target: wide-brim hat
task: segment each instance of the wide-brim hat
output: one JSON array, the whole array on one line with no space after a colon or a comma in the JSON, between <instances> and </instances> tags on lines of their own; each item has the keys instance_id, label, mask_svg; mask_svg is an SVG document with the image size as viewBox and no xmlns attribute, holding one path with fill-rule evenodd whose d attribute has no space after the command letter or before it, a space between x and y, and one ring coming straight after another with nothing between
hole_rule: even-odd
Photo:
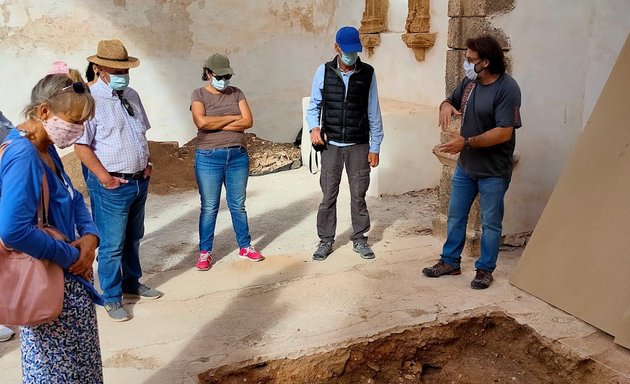
<instances>
[{"instance_id":1,"label":"wide-brim hat","mask_svg":"<svg viewBox=\"0 0 630 384\"><path fill-rule=\"evenodd\" d=\"M222 76L230 74L233 75L234 73L233 69L231 68L230 63L228 57L224 55L219 53L215 53L208 57L205 63L205 67L209 69L214 74L218 76Z\"/></svg>"},{"instance_id":2,"label":"wide-brim hat","mask_svg":"<svg viewBox=\"0 0 630 384\"><path fill-rule=\"evenodd\" d=\"M120 40L115 39L113 40L103 40L99 41L96 55L88 56L87 61L110 68L121 69L126 69L138 67L140 63L138 58L129 56L125 47Z\"/></svg>"}]
</instances>

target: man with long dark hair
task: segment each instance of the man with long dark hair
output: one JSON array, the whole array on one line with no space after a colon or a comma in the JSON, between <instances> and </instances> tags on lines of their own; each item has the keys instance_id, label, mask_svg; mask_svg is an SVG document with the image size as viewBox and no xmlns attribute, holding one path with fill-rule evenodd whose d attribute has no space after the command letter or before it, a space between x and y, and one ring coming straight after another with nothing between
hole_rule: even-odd
<instances>
[{"instance_id":1,"label":"man with long dark hair","mask_svg":"<svg viewBox=\"0 0 630 384\"><path fill-rule=\"evenodd\" d=\"M499 43L491 35L466 40L466 56L463 64L466 76L452 94L439 107L439 126L446 131L453 115L462 115L460 134L454 134L451 140L439 146L438 150L451 154L459 154L457 165L453 174L447 224L447 238L438 263L421 271L428 277L436 277L461 274L460 263L466 235L467 218L474 200L479 193L482 225L481 253L475 264L477 272L471 283L473 289L487 289L493 280L492 274L496 266L502 232L502 222L504 210L504 197L510 183L513 166L513 154L515 146L515 129L521 127L520 110L521 96L518 84L506 71L505 57Z\"/></svg>"}]
</instances>

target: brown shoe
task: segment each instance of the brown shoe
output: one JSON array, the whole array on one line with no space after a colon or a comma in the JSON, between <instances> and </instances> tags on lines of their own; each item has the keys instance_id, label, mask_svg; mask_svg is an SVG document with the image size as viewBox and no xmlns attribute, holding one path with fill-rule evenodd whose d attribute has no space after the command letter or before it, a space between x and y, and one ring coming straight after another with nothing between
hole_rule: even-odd
<instances>
[{"instance_id":1,"label":"brown shoe","mask_svg":"<svg viewBox=\"0 0 630 384\"><path fill-rule=\"evenodd\" d=\"M477 270L475 278L471 282L471 288L476 289L484 289L488 288L493 280L492 272L487 271L483 270Z\"/></svg>"},{"instance_id":2,"label":"brown shoe","mask_svg":"<svg viewBox=\"0 0 630 384\"><path fill-rule=\"evenodd\" d=\"M461 275L461 268L456 268L450 265L446 264L440 260L438 263L431 267L424 268L422 271L423 274L429 277L439 277L445 275Z\"/></svg>"}]
</instances>

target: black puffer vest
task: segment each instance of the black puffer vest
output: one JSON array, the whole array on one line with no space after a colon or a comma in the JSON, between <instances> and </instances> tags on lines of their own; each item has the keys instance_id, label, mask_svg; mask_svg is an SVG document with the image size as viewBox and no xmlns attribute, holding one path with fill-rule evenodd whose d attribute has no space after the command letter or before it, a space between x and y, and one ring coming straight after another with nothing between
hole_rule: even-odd
<instances>
[{"instance_id":1,"label":"black puffer vest","mask_svg":"<svg viewBox=\"0 0 630 384\"><path fill-rule=\"evenodd\" d=\"M325 64L325 71L323 93L323 126L328 139L336 142L361 144L369 142L368 100L370 87L374 70L373 67L357 59L354 72L349 78L348 91L346 96L344 83L338 68L337 56L331 61Z\"/></svg>"}]
</instances>

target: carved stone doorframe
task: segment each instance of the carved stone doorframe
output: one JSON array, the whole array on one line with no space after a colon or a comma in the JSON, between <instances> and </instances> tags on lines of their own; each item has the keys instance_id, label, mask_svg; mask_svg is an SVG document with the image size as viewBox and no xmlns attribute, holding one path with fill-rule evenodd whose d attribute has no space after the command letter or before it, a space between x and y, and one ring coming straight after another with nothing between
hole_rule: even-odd
<instances>
[{"instance_id":1,"label":"carved stone doorframe","mask_svg":"<svg viewBox=\"0 0 630 384\"><path fill-rule=\"evenodd\" d=\"M389 0L365 0L365 7L359 30L363 46L367 49L369 55L373 54L374 48L381 43L380 33L388 30L388 20Z\"/></svg>"},{"instance_id":2,"label":"carved stone doorframe","mask_svg":"<svg viewBox=\"0 0 630 384\"><path fill-rule=\"evenodd\" d=\"M405 27L407 32L401 36L406 45L413 50L416 61L423 61L425 57L425 50L435 45L436 33L430 33L430 0L408 0L408 14Z\"/></svg>"},{"instance_id":3,"label":"carved stone doorframe","mask_svg":"<svg viewBox=\"0 0 630 384\"><path fill-rule=\"evenodd\" d=\"M407 46L413 50L416 60L423 61L425 57L425 50L435 45L436 33L430 33L430 0L408 0L408 13L405 28L406 32L401 37ZM388 31L388 22L389 0L365 0L365 7L359 30L361 34L362 44L367 50L369 56L373 53L376 46L380 45L381 39L380 33Z\"/></svg>"}]
</instances>

